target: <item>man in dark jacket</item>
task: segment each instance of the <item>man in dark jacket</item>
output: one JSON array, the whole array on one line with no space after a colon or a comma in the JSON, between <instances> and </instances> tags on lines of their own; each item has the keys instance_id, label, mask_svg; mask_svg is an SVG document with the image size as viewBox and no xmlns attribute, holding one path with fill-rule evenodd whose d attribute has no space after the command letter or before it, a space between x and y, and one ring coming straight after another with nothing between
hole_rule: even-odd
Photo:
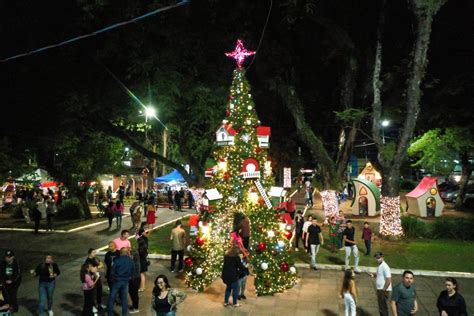
<instances>
[{"instance_id":1,"label":"man in dark jacket","mask_svg":"<svg viewBox=\"0 0 474 316\"><path fill-rule=\"evenodd\" d=\"M124 246L120 251L120 257L116 258L113 263L110 276L112 281L112 285L107 308L109 316L114 316L114 303L116 299L117 294L121 295L120 296L120 300L122 305L122 315L124 316L128 315L128 290L129 280L133 277L134 265L132 260L130 257L130 249Z\"/></svg>"},{"instance_id":2,"label":"man in dark jacket","mask_svg":"<svg viewBox=\"0 0 474 316\"><path fill-rule=\"evenodd\" d=\"M14 256L13 250L7 250L5 253L5 258L0 264L0 282L3 286L9 297L10 304L14 313L17 313L18 311L17 293L21 282L21 272L20 267Z\"/></svg>"},{"instance_id":3,"label":"man in dark jacket","mask_svg":"<svg viewBox=\"0 0 474 316\"><path fill-rule=\"evenodd\" d=\"M303 226L305 221L303 217L302 212L301 210L298 210L296 214L295 223L295 251L299 251L299 240L301 239L303 243L303 247L305 243L305 241L302 237L303 230Z\"/></svg>"}]
</instances>

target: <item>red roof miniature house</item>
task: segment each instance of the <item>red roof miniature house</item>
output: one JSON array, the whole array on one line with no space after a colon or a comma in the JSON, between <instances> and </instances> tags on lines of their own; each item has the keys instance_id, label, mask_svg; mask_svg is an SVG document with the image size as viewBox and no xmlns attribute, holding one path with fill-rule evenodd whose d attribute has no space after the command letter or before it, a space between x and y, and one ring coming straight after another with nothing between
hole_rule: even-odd
<instances>
[{"instance_id":1,"label":"red roof miniature house","mask_svg":"<svg viewBox=\"0 0 474 316\"><path fill-rule=\"evenodd\" d=\"M259 164L257 160L253 158L249 158L245 159L242 166L241 175L242 175L244 179L255 178L260 178L260 168Z\"/></svg>"},{"instance_id":2,"label":"red roof miniature house","mask_svg":"<svg viewBox=\"0 0 474 316\"><path fill-rule=\"evenodd\" d=\"M231 124L224 123L221 127L220 127L216 133L216 141L218 146L234 145L234 138L237 133Z\"/></svg>"},{"instance_id":3,"label":"red roof miniature house","mask_svg":"<svg viewBox=\"0 0 474 316\"><path fill-rule=\"evenodd\" d=\"M444 204L439 194L439 191L437 185L437 177L431 177L425 176L421 181L415 189L407 194L406 195L408 206L408 213L422 217L438 217L442 215Z\"/></svg>"},{"instance_id":4,"label":"red roof miniature house","mask_svg":"<svg viewBox=\"0 0 474 316\"><path fill-rule=\"evenodd\" d=\"M271 133L271 128L267 126L259 126L256 128L257 132L257 136L260 148L269 148L269 140Z\"/></svg>"}]
</instances>

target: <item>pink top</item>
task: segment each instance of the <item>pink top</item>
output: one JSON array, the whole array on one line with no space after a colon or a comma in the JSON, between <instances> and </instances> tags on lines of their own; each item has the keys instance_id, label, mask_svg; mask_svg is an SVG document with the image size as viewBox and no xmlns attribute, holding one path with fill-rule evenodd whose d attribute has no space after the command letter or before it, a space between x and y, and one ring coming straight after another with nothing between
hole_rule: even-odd
<instances>
[{"instance_id":1,"label":"pink top","mask_svg":"<svg viewBox=\"0 0 474 316\"><path fill-rule=\"evenodd\" d=\"M85 276L85 279L83 283L82 289L85 290L92 290L94 287L94 280L93 282L92 278L88 272Z\"/></svg>"},{"instance_id":2,"label":"pink top","mask_svg":"<svg viewBox=\"0 0 474 316\"><path fill-rule=\"evenodd\" d=\"M118 213L123 214L124 210L124 207L122 203L118 209L115 203L112 208L112 210L114 213Z\"/></svg>"},{"instance_id":3,"label":"pink top","mask_svg":"<svg viewBox=\"0 0 474 316\"><path fill-rule=\"evenodd\" d=\"M128 239L124 240L121 239L121 238L117 238L113 240L114 244L116 245L116 249L119 250L120 250L125 247L131 248L131 244L129 240Z\"/></svg>"}]
</instances>

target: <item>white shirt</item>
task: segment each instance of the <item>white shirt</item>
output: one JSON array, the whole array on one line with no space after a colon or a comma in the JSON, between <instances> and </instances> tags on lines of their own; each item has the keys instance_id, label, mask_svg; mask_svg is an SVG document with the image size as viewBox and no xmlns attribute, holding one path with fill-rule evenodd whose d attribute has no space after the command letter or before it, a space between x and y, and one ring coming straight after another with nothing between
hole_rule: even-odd
<instances>
[{"instance_id":1,"label":"white shirt","mask_svg":"<svg viewBox=\"0 0 474 316\"><path fill-rule=\"evenodd\" d=\"M309 226L313 223L310 221L305 221L303 226L302 231L306 233L308 232L308 230Z\"/></svg>"},{"instance_id":2,"label":"white shirt","mask_svg":"<svg viewBox=\"0 0 474 316\"><path fill-rule=\"evenodd\" d=\"M376 289L379 290L383 290L386 278L391 278L391 272L390 268L387 263L384 261L378 266L376 274ZM391 282L387 289L387 291L392 291L392 285Z\"/></svg>"}]
</instances>

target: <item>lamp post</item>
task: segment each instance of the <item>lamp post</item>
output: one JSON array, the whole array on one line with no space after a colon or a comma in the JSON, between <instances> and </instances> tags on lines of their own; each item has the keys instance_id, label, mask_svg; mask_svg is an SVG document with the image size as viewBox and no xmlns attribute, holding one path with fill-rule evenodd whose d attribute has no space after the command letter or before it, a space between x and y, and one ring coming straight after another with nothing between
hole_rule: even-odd
<instances>
[{"instance_id":1,"label":"lamp post","mask_svg":"<svg viewBox=\"0 0 474 316\"><path fill-rule=\"evenodd\" d=\"M167 153L167 141L168 137L167 130L168 130L166 126L157 117L155 108L150 105L147 105L144 110L145 122L148 123L148 119L155 118L163 127L164 128L163 133L163 157L166 157ZM157 177L156 176L156 161L154 158L153 163L153 178ZM152 151L156 153L156 144L157 143L153 142L152 147ZM166 167L164 164L162 171L164 175L166 171ZM145 137L147 141L147 130L145 127Z\"/></svg>"},{"instance_id":2,"label":"lamp post","mask_svg":"<svg viewBox=\"0 0 474 316\"><path fill-rule=\"evenodd\" d=\"M385 128L389 126L390 125L390 121L385 119L381 122L382 132L382 140L384 145L385 143L385 139L384 132Z\"/></svg>"}]
</instances>

